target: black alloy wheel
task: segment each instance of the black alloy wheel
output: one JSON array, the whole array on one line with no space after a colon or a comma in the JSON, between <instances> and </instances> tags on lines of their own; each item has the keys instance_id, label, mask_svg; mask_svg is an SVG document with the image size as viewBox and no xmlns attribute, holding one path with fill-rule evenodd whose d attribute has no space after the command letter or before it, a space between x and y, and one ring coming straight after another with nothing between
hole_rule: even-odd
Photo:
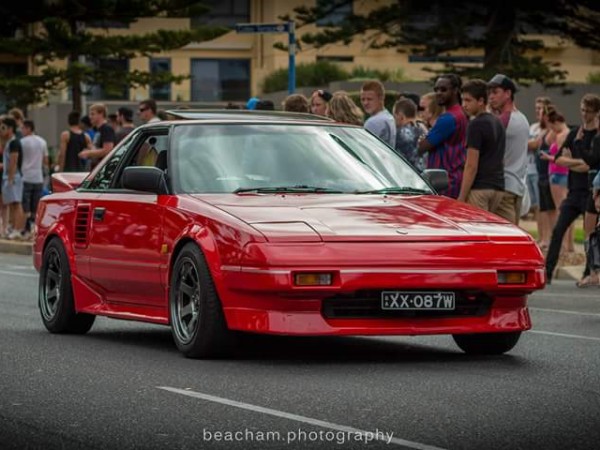
<instances>
[{"instance_id":1,"label":"black alloy wheel","mask_svg":"<svg viewBox=\"0 0 600 450\"><path fill-rule=\"evenodd\" d=\"M85 334L92 326L95 319L94 315L75 312L74 300L71 281L71 273L66 252L61 241L57 238L53 238L45 248L42 258L42 266L40 272L38 301L42 320L46 328L53 333Z\"/></svg>"}]
</instances>

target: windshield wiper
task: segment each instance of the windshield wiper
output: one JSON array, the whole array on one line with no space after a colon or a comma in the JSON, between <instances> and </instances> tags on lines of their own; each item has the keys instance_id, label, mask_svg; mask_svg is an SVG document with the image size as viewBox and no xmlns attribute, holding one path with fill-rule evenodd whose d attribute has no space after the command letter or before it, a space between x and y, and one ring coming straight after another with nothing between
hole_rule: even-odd
<instances>
[{"instance_id":1,"label":"windshield wiper","mask_svg":"<svg viewBox=\"0 0 600 450\"><path fill-rule=\"evenodd\" d=\"M321 187L304 185L296 185L294 186L275 186L253 187L249 187L247 188L241 187L232 192L236 194L248 192L267 193L281 193L279 192L288 193L343 193L343 191Z\"/></svg>"},{"instance_id":2,"label":"windshield wiper","mask_svg":"<svg viewBox=\"0 0 600 450\"><path fill-rule=\"evenodd\" d=\"M353 192L356 194L432 194L432 192L428 190L410 187L389 187L385 188L372 190L358 191Z\"/></svg>"}]
</instances>

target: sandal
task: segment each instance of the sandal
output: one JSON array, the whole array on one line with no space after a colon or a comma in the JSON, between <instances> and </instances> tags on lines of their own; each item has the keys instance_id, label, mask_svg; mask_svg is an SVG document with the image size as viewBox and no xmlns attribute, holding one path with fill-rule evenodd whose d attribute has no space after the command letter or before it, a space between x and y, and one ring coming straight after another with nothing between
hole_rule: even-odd
<instances>
[{"instance_id":1,"label":"sandal","mask_svg":"<svg viewBox=\"0 0 600 450\"><path fill-rule=\"evenodd\" d=\"M576 286L579 288L598 287L600 288L600 280L596 277L587 276L576 282Z\"/></svg>"}]
</instances>

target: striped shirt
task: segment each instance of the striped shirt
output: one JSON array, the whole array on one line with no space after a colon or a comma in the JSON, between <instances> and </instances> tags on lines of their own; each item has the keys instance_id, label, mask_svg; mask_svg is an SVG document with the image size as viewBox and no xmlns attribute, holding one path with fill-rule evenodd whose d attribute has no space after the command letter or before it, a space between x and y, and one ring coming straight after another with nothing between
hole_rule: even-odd
<instances>
[{"instance_id":1,"label":"striped shirt","mask_svg":"<svg viewBox=\"0 0 600 450\"><path fill-rule=\"evenodd\" d=\"M440 193L456 199L460 192L464 167L466 156L466 133L468 120L461 106L457 104L448 108L436 121L434 126L429 132L426 139L434 148L429 152L427 164L428 168L444 169L448 172L449 180L449 189Z\"/></svg>"}]
</instances>

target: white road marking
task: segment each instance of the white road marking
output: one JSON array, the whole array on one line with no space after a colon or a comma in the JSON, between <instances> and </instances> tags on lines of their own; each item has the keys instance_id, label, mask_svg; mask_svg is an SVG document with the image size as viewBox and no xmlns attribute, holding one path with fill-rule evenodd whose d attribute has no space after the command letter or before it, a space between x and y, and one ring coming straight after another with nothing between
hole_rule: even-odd
<instances>
[{"instance_id":1,"label":"white road marking","mask_svg":"<svg viewBox=\"0 0 600 450\"><path fill-rule=\"evenodd\" d=\"M529 330L528 333L540 334L545 335L553 336L570 338L586 340L596 341L600 342L600 337L595 337L578 335L561 333L552 332L536 330Z\"/></svg>"},{"instance_id":2,"label":"white road marking","mask_svg":"<svg viewBox=\"0 0 600 450\"><path fill-rule=\"evenodd\" d=\"M540 311L544 312L548 312L564 314L578 315L587 316L600 317L600 313L594 313L582 312L567 310L560 310L543 308L533 307L529 307L530 310Z\"/></svg>"},{"instance_id":3,"label":"white road marking","mask_svg":"<svg viewBox=\"0 0 600 450\"><path fill-rule=\"evenodd\" d=\"M35 274L30 273L16 272L10 271L0 270L0 274L11 275L21 276L28 277L33 277L38 278L38 274L37 273Z\"/></svg>"},{"instance_id":4,"label":"white road marking","mask_svg":"<svg viewBox=\"0 0 600 450\"><path fill-rule=\"evenodd\" d=\"M198 392L171 387L163 386L158 386L156 388L187 396L251 411L287 419L320 427L354 434L359 433L364 435L366 433L374 433L348 426L341 425L304 416L294 414L228 399ZM407 447L412 449L427 450L443 450L442 448L420 443L397 438L385 438L378 436L379 440L390 443Z\"/></svg>"},{"instance_id":5,"label":"white road marking","mask_svg":"<svg viewBox=\"0 0 600 450\"><path fill-rule=\"evenodd\" d=\"M600 299L600 291L596 288L589 288L585 289L578 290L577 294L577 298L596 299ZM568 294L536 292L537 293L531 294L530 299L533 298L543 297L544 298L567 298L571 299L576 300L574 294ZM589 295L582 295L586 292L591 294Z\"/></svg>"}]
</instances>

